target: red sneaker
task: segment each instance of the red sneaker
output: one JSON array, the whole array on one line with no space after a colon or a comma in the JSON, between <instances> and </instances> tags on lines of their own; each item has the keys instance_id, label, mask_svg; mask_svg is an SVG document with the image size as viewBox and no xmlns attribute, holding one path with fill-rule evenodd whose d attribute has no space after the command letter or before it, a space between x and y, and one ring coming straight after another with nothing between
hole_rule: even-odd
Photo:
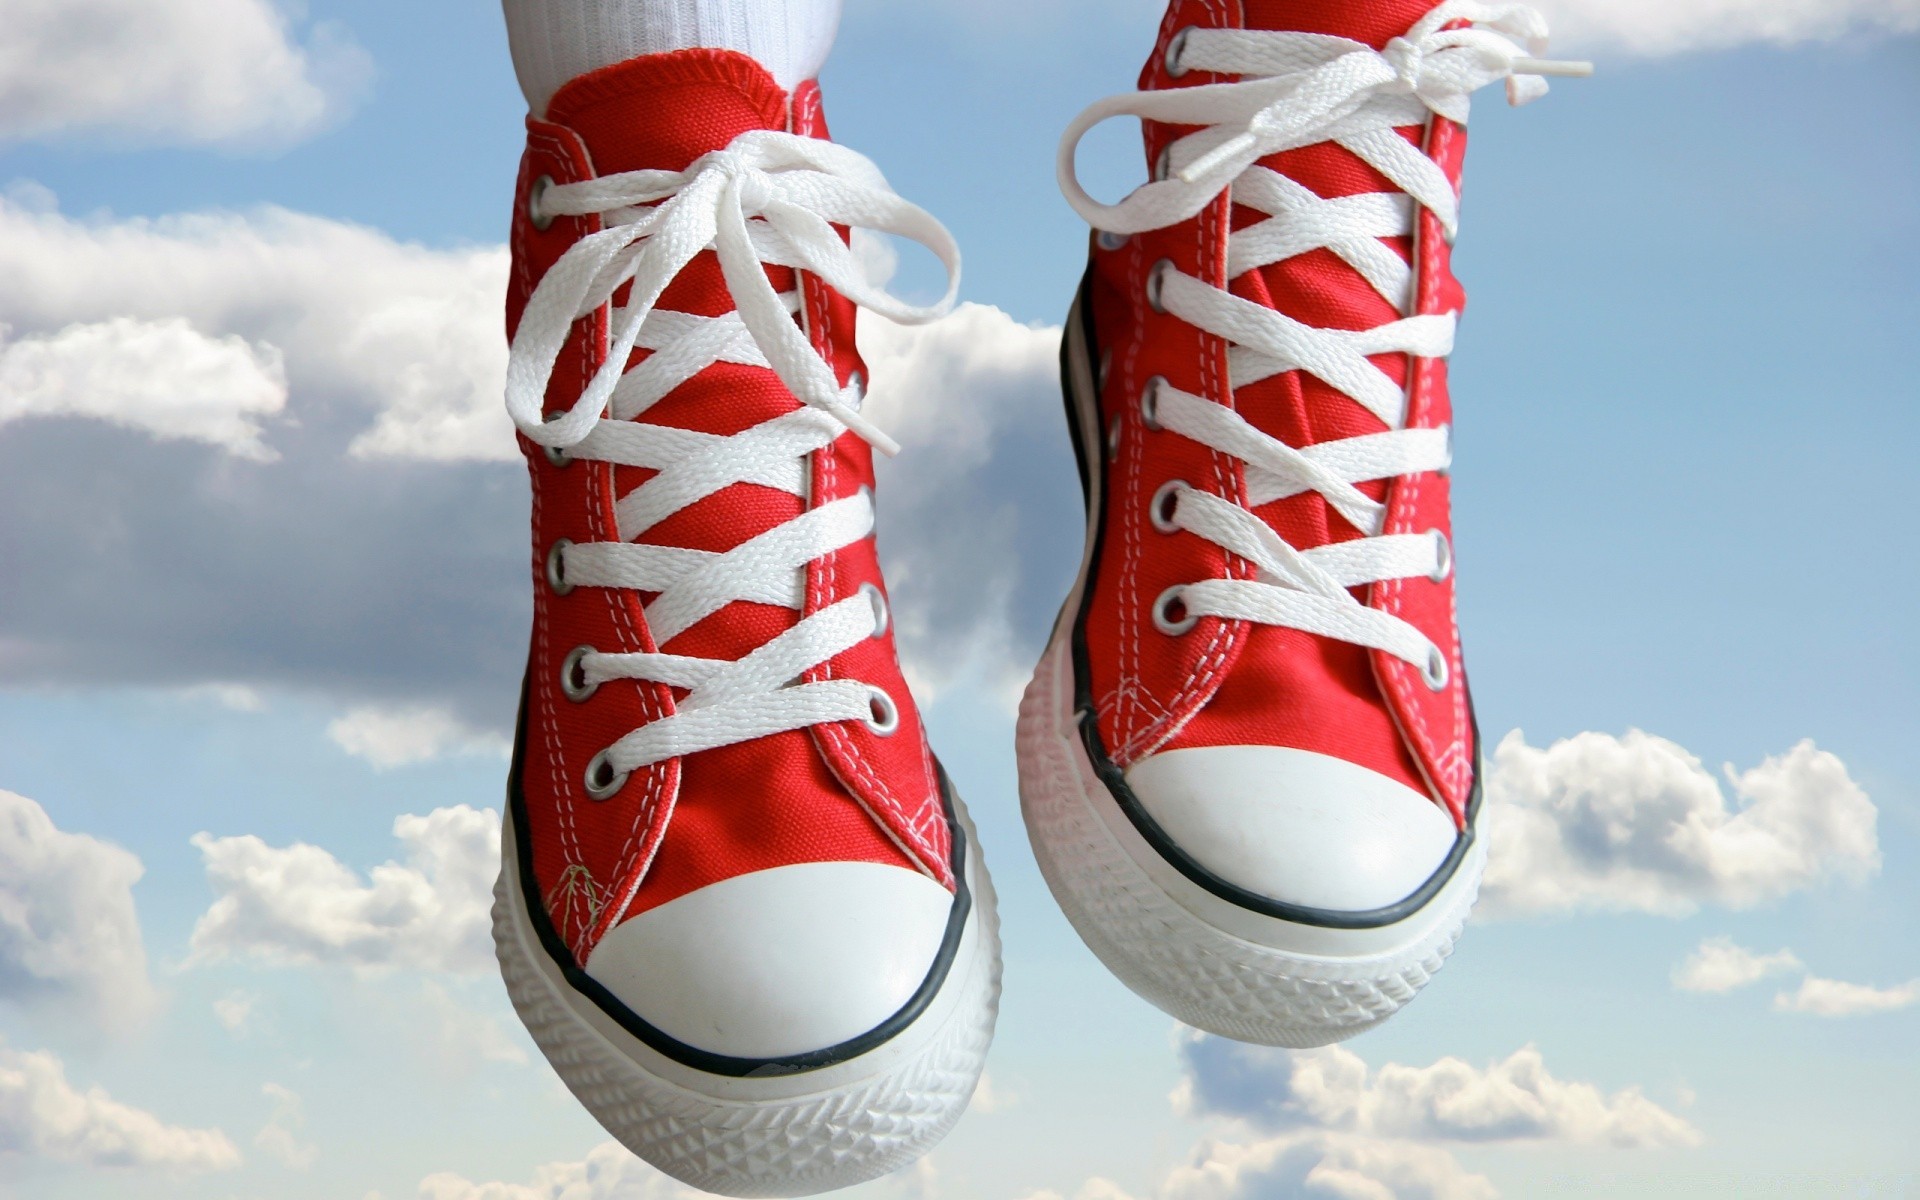
<instances>
[{"instance_id":1,"label":"red sneaker","mask_svg":"<svg viewBox=\"0 0 1920 1200\"><path fill-rule=\"evenodd\" d=\"M730 52L686 51L633 60L572 80L529 127L513 226L508 399L533 479L534 622L494 910L497 950L514 1006L564 1081L607 1129L643 1158L691 1186L737 1196L793 1196L851 1185L903 1166L935 1144L963 1111L982 1067L998 1003L999 961L993 894L965 813L931 754L895 655L874 544L870 442L891 445L859 415L863 370L853 342L856 303L908 321L932 318L868 286L846 242L847 225L876 228L924 241L957 272L953 242L933 218L896 197L867 160L828 141L813 83L786 94L752 59Z\"/></svg>"},{"instance_id":2,"label":"red sneaker","mask_svg":"<svg viewBox=\"0 0 1920 1200\"><path fill-rule=\"evenodd\" d=\"M1450 410L1444 364L1463 297L1449 269L1469 92L1503 78L1519 101L1543 87L1530 72L1574 73L1582 66L1525 59L1509 34L1540 48L1545 26L1520 6L1414 0L1362 5L1315 0L1175 1L1136 94L1101 101L1076 120L1061 145L1062 188L1099 232L1063 346L1063 380L1090 512L1086 561L1020 711L1022 803L1038 860L1056 897L1086 942L1128 986L1183 1021L1231 1038L1298 1047L1335 1041L1379 1023L1411 998L1447 957L1475 896L1484 857L1474 837L1478 750L1455 621L1448 488ZM1086 129L1116 114L1141 117L1154 179L1114 206L1092 201L1074 180L1073 151Z\"/></svg>"}]
</instances>

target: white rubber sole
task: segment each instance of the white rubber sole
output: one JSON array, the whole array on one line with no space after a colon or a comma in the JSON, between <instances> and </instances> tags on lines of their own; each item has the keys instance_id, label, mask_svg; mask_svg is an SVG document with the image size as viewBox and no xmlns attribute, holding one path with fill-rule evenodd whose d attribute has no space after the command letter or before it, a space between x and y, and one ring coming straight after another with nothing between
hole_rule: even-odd
<instances>
[{"instance_id":1,"label":"white rubber sole","mask_svg":"<svg viewBox=\"0 0 1920 1200\"><path fill-rule=\"evenodd\" d=\"M906 1166L935 1146L964 1113L983 1068L997 1013L1001 970L995 895L969 818L956 797L955 811L969 840L965 871L973 902L955 960L938 995L911 1025L875 1049L843 1063L795 1074L758 1078L715 1075L675 1061L645 1045L567 983L531 925L519 883L513 828L509 819L503 834L503 867L495 888L493 922L496 951L510 998L520 1018L567 1087L611 1134L637 1155L677 1180L706 1191L741 1197L788 1197L809 1195L862 1183Z\"/></svg>"},{"instance_id":2,"label":"white rubber sole","mask_svg":"<svg viewBox=\"0 0 1920 1200\"><path fill-rule=\"evenodd\" d=\"M1186 1024L1236 1040L1288 1047L1311 1047L1345 1039L1381 1023L1414 997L1449 956L1477 893L1485 855L1477 842L1446 885L1420 911L1392 925L1371 929L1333 929L1288 922L1233 905L1188 880L1147 843L1095 774L1072 718L1071 657L1058 641L1046 654L1021 704L1017 738L1021 803L1036 860L1057 902L1083 940L1112 973L1138 994Z\"/></svg>"},{"instance_id":3,"label":"white rubber sole","mask_svg":"<svg viewBox=\"0 0 1920 1200\"><path fill-rule=\"evenodd\" d=\"M1071 637L1091 563L1102 456L1091 369L1077 304L1066 325L1068 371L1086 463L1095 464L1086 549L1078 578L1021 704L1016 735L1022 810L1036 859L1057 902L1087 946L1129 988L1184 1023L1235 1040L1290 1047L1309 1047L1339 1041L1377 1025L1407 1003L1439 971L1468 917L1484 868L1484 846L1477 840L1449 880L1422 908L1395 924L1367 929L1335 929L1286 921L1234 905L1187 878L1147 842L1095 773L1076 725Z\"/></svg>"}]
</instances>

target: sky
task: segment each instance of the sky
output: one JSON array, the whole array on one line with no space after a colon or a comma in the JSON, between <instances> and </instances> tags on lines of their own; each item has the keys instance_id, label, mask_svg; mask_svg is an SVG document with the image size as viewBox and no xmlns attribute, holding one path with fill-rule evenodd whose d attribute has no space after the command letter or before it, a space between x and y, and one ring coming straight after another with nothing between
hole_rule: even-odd
<instances>
[{"instance_id":1,"label":"sky","mask_svg":"<svg viewBox=\"0 0 1920 1200\"><path fill-rule=\"evenodd\" d=\"M1084 103L1130 86L1158 18L1153 0L851 0L823 85L833 131L952 228L967 256L962 309L921 331L863 325L876 416L907 448L881 475L880 541L908 666L939 752L970 804L1002 897L1007 981L999 1035L969 1115L921 1165L857 1190L858 1200L1483 1200L1490 1197L1920 1197L1920 740L1912 447L1919 438L1920 216L1920 2L1905 0L1551 0L1557 48L1600 66L1520 111L1485 93L1475 109L1457 266L1471 298L1453 361L1460 613L1487 756L1488 886L1454 960L1414 1005L1373 1033L1315 1052L1250 1048L1185 1031L1107 976L1050 903L1016 813L1012 710L1079 553L1079 502L1052 361L1086 236L1051 179L1057 132ZM525 484L500 401L505 238L522 112L496 10L447 0L0 0L0 656L0 1195L59 1200L685 1200L686 1190L625 1154L571 1100L516 1022L494 972L485 919L528 606ZM1109 129L1082 152L1095 193L1116 198L1142 174L1129 130ZM928 299L937 271L906 251L893 286Z\"/></svg>"}]
</instances>

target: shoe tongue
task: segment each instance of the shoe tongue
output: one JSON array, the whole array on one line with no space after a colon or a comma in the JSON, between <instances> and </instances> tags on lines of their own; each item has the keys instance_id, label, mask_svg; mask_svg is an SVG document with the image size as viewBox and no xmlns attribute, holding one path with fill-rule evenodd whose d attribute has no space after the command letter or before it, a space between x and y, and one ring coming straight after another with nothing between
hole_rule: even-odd
<instances>
[{"instance_id":1,"label":"shoe tongue","mask_svg":"<svg viewBox=\"0 0 1920 1200\"><path fill-rule=\"evenodd\" d=\"M1366 43L1378 50L1393 38L1399 36L1436 6L1439 0L1370 0L1366 3L1356 3L1351 0L1242 0L1245 29L1282 30L1339 36Z\"/></svg>"},{"instance_id":2,"label":"shoe tongue","mask_svg":"<svg viewBox=\"0 0 1920 1200\"><path fill-rule=\"evenodd\" d=\"M732 51L693 49L632 59L575 78L558 91L549 105L547 119L575 130L586 142L597 173L604 175L643 169L681 170L703 154L725 147L743 132L786 128L789 97L755 59Z\"/></svg>"}]
</instances>

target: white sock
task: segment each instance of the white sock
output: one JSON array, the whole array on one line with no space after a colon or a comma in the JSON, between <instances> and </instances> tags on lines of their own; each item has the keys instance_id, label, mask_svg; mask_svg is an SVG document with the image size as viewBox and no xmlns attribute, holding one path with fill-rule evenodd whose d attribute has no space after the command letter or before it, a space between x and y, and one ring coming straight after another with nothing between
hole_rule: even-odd
<instances>
[{"instance_id":1,"label":"white sock","mask_svg":"<svg viewBox=\"0 0 1920 1200\"><path fill-rule=\"evenodd\" d=\"M827 57L839 22L842 0L503 0L513 62L531 111L542 116L553 93L575 76L637 56L695 47L733 50L746 54L760 62L784 89L815 76Z\"/></svg>"}]
</instances>

